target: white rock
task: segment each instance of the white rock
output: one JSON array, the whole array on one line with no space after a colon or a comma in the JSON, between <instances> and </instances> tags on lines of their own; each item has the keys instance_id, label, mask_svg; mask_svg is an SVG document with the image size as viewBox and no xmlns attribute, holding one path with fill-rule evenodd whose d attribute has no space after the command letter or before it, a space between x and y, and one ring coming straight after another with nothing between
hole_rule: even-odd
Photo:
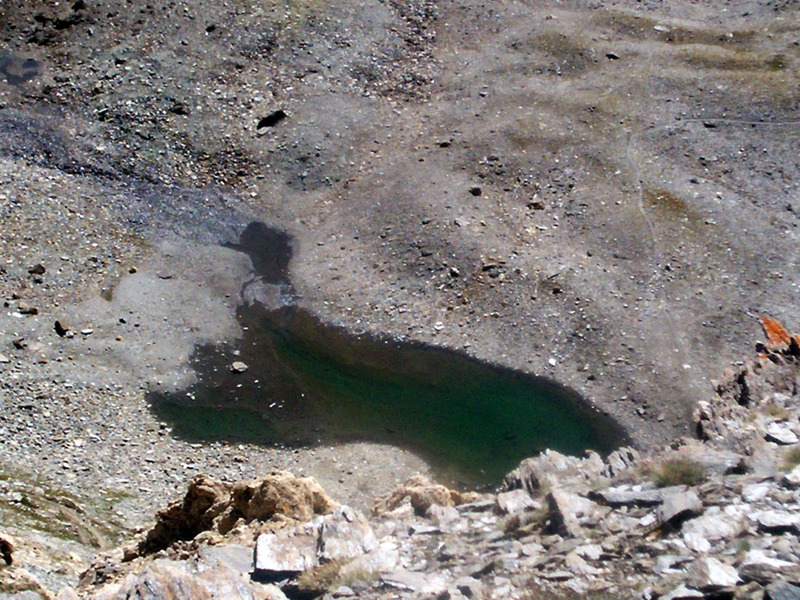
<instances>
[{"instance_id":1,"label":"white rock","mask_svg":"<svg viewBox=\"0 0 800 600\"><path fill-rule=\"evenodd\" d=\"M374 549L367 553L354 559L342 568L341 572L344 576L350 573L361 573L366 572L385 573L390 572L397 568L400 560L397 544L390 540L384 540Z\"/></svg>"},{"instance_id":2,"label":"white rock","mask_svg":"<svg viewBox=\"0 0 800 600\"><path fill-rule=\"evenodd\" d=\"M455 581L454 586L462 595L468 598L480 598L484 596L484 586L482 582L472 577L467 576L459 578ZM496 590L497 586L493 586Z\"/></svg>"},{"instance_id":3,"label":"white rock","mask_svg":"<svg viewBox=\"0 0 800 600\"><path fill-rule=\"evenodd\" d=\"M317 536L310 533L301 533L297 535L290 535L282 531L278 534L272 533L261 534L257 539L254 560L254 572L259 575L268 577L276 574L287 573L298 573L318 565L317 555Z\"/></svg>"},{"instance_id":4,"label":"white rock","mask_svg":"<svg viewBox=\"0 0 800 600\"><path fill-rule=\"evenodd\" d=\"M693 551L701 554L708 552L711 548L710 542L703 536L697 533L689 532L691 533L684 533L683 538L686 547Z\"/></svg>"},{"instance_id":5,"label":"white rock","mask_svg":"<svg viewBox=\"0 0 800 600\"><path fill-rule=\"evenodd\" d=\"M800 527L800 514L792 513L782 511L768 510L766 511L760 511L747 516L749 519L758 525L759 530L767 532L775 532L779 533L791 530L797 531Z\"/></svg>"},{"instance_id":6,"label":"white rock","mask_svg":"<svg viewBox=\"0 0 800 600\"><path fill-rule=\"evenodd\" d=\"M587 563L583 558L573 551L568 554L565 558L565 564L573 574L590 575L597 574L598 570Z\"/></svg>"},{"instance_id":7,"label":"white rock","mask_svg":"<svg viewBox=\"0 0 800 600\"><path fill-rule=\"evenodd\" d=\"M280 588L272 584L268 585L263 585L259 586L259 590L264 594L264 600L290 600L283 592Z\"/></svg>"},{"instance_id":8,"label":"white rock","mask_svg":"<svg viewBox=\"0 0 800 600\"><path fill-rule=\"evenodd\" d=\"M369 523L365 517L348 506L342 506L332 513L323 517L319 517L317 521L321 522L318 547L318 555L321 560L329 561L341 558L349 558L361 555L374 549L378 546L377 540Z\"/></svg>"},{"instance_id":9,"label":"white rock","mask_svg":"<svg viewBox=\"0 0 800 600\"><path fill-rule=\"evenodd\" d=\"M772 422L767 427L765 438L769 441L782 445L790 445L797 444L800 440L791 428L788 423L780 422Z\"/></svg>"},{"instance_id":10,"label":"white rock","mask_svg":"<svg viewBox=\"0 0 800 600\"><path fill-rule=\"evenodd\" d=\"M693 557L686 555L675 555L668 554L658 556L654 568L654 572L658 574L664 574L681 572L683 569L683 565L691 561Z\"/></svg>"},{"instance_id":11,"label":"white rock","mask_svg":"<svg viewBox=\"0 0 800 600\"><path fill-rule=\"evenodd\" d=\"M628 486L624 487L614 487L590 493L590 498L599 500L604 504L614 507L623 506L632 506L643 507L660 505L663 501L664 495L662 490L654 489L643 490L639 489L631 489Z\"/></svg>"},{"instance_id":12,"label":"white rock","mask_svg":"<svg viewBox=\"0 0 800 600\"><path fill-rule=\"evenodd\" d=\"M11 362L10 358L2 354L0 354L0 363L2 363L6 364Z\"/></svg>"},{"instance_id":13,"label":"white rock","mask_svg":"<svg viewBox=\"0 0 800 600\"><path fill-rule=\"evenodd\" d=\"M432 504L426 513L426 516L434 523L440 527L447 527L451 524L458 524L460 514L456 508L451 506L444 506L437 504Z\"/></svg>"},{"instance_id":14,"label":"white rock","mask_svg":"<svg viewBox=\"0 0 800 600\"><path fill-rule=\"evenodd\" d=\"M697 590L689 588L683 584L680 585L661 597L660 600L685 600L695 598L703 598L704 594Z\"/></svg>"},{"instance_id":15,"label":"white rock","mask_svg":"<svg viewBox=\"0 0 800 600\"><path fill-rule=\"evenodd\" d=\"M792 398L786 394L777 392L772 395L772 402L780 406L787 407L792 403Z\"/></svg>"},{"instance_id":16,"label":"white rock","mask_svg":"<svg viewBox=\"0 0 800 600\"><path fill-rule=\"evenodd\" d=\"M734 567L725 564L713 557L701 557L696 560L693 566L691 580L693 586L703 590L717 590L735 587L740 580L738 573Z\"/></svg>"},{"instance_id":17,"label":"white rock","mask_svg":"<svg viewBox=\"0 0 800 600\"><path fill-rule=\"evenodd\" d=\"M755 503L765 498L769 494L771 487L770 483L766 482L760 482L762 483L750 484L745 486L742 493L742 497L746 502Z\"/></svg>"},{"instance_id":18,"label":"white rock","mask_svg":"<svg viewBox=\"0 0 800 600\"><path fill-rule=\"evenodd\" d=\"M497 503L500 511L506 514L514 514L537 508L537 503L533 500L528 492L522 489L519 489L497 494Z\"/></svg>"},{"instance_id":19,"label":"white rock","mask_svg":"<svg viewBox=\"0 0 800 600\"><path fill-rule=\"evenodd\" d=\"M609 477L615 477L628 470L638 463L639 457L639 452L630 447L625 447L612 452L606 459L607 466L605 468Z\"/></svg>"},{"instance_id":20,"label":"white rock","mask_svg":"<svg viewBox=\"0 0 800 600\"><path fill-rule=\"evenodd\" d=\"M681 529L684 534L696 534L710 541L734 537L743 527L745 507L726 507L724 511L718 507L712 507L701 516L686 522Z\"/></svg>"},{"instance_id":21,"label":"white rock","mask_svg":"<svg viewBox=\"0 0 800 600\"><path fill-rule=\"evenodd\" d=\"M427 587L428 583L427 577L420 573L400 569L384 575L381 577L381 581L385 586L400 590L413 592Z\"/></svg>"},{"instance_id":22,"label":"white rock","mask_svg":"<svg viewBox=\"0 0 800 600\"><path fill-rule=\"evenodd\" d=\"M234 361L230 366L230 372L238 374L243 373L248 370L248 365L241 361Z\"/></svg>"},{"instance_id":23,"label":"white rock","mask_svg":"<svg viewBox=\"0 0 800 600\"><path fill-rule=\"evenodd\" d=\"M575 537L581 536L583 527L594 527L601 516L599 505L576 494L571 493L561 489L556 489L547 495L547 500L555 526L563 534Z\"/></svg>"},{"instance_id":24,"label":"white rock","mask_svg":"<svg viewBox=\"0 0 800 600\"><path fill-rule=\"evenodd\" d=\"M741 564L742 568L756 565L768 567L776 569L782 569L795 566L795 563L783 560L770 556L765 550L759 549L754 549L747 552Z\"/></svg>"},{"instance_id":25,"label":"white rock","mask_svg":"<svg viewBox=\"0 0 800 600\"><path fill-rule=\"evenodd\" d=\"M693 491L689 490L684 492L675 492L665 496L663 504L659 508L657 512L659 522L663 524L670 523L677 523L684 519L694 516L702 512L703 505L696 493Z\"/></svg>"},{"instance_id":26,"label":"white rock","mask_svg":"<svg viewBox=\"0 0 800 600\"><path fill-rule=\"evenodd\" d=\"M223 567L230 568L241 573L249 573L253 563L253 548L247 546L231 544L221 544L212 546L201 546L198 550L198 555L208 568Z\"/></svg>"},{"instance_id":27,"label":"white rock","mask_svg":"<svg viewBox=\"0 0 800 600\"><path fill-rule=\"evenodd\" d=\"M576 553L582 557L589 560L595 561L599 560L603 553L602 546L595 544L585 544L587 545L578 546L575 550Z\"/></svg>"},{"instance_id":28,"label":"white rock","mask_svg":"<svg viewBox=\"0 0 800 600\"><path fill-rule=\"evenodd\" d=\"M793 489L800 487L800 465L797 465L793 470L783 476L782 480L782 484L786 487Z\"/></svg>"}]
</instances>

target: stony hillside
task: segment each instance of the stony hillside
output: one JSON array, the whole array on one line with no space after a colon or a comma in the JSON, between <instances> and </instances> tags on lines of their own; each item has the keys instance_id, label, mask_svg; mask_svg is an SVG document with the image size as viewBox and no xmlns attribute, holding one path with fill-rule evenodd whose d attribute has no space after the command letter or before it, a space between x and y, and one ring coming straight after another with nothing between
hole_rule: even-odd
<instances>
[{"instance_id":1,"label":"stony hillside","mask_svg":"<svg viewBox=\"0 0 800 600\"><path fill-rule=\"evenodd\" d=\"M583 597L683 599L692 598L796 598L800 593L800 336L789 336L776 322L764 319L768 342L758 346L758 357L726 372L716 384L716 393L700 403L693 419L699 439L683 438L660 451L643 454L626 447L604 459L593 453L580 459L551 452L523 461L495 495L453 491L418 475L376 501L368 515L336 502L312 479L277 471L259 480L227 484L202 475L193 480L184 498L157 513L156 524L124 547L92 561L76 589L61 588L57 598L345 598L562 598ZM2 572L5 589L30 589L49 598L30 553L31 539L26 536L17 555L13 540L1 538L8 565Z\"/></svg>"},{"instance_id":2,"label":"stony hillside","mask_svg":"<svg viewBox=\"0 0 800 600\"><path fill-rule=\"evenodd\" d=\"M753 348L760 314L797 322L800 25L797 0L645 0L634 3L612 0L176 0L160 4L140 0L0 1L0 458L0 528L4 534L1 594L30 588L29 598L74 588L91 562L78 593L112 595L137 584L142 595L165 573L183 594L202 596L215 579L255 596L278 592L250 579L251 554L262 529L276 529L260 547L285 543L273 516L256 510L250 524L244 494L274 470L312 478L348 510L287 516L305 544L356 522L365 562L384 549L382 561L347 574L346 555L298 552L304 585L293 566L277 582L291 596L340 584L360 595L405 594L402 585L458 595L622 594L638 586L653 593L758 593L794 576L797 497L791 465L797 391L794 346L769 326L772 346L719 382L711 400L712 378ZM530 462L500 493L440 509L384 505L380 516L369 516L373 503L418 473L431 479L436 471L411 451L356 436L344 444L255 443L230 433L212 438L184 435L152 405L154 393L183 394L198 379L197 349L211 347L237 361L245 335L240 314L255 265L233 246L251 221L283 231L293 250L287 269L296 306L346 332L440 346L488 363L561 382L626 430L635 448L610 462L550 456ZM220 512L205 516L177 537L202 537L133 560L97 558L150 526L155 511L185 494L189 486ZM411 494L457 499L414 478ZM664 470L699 479L686 489L672 487ZM266 565L256 579L277 578ZM711 520L731 525L712 532Z\"/></svg>"}]
</instances>

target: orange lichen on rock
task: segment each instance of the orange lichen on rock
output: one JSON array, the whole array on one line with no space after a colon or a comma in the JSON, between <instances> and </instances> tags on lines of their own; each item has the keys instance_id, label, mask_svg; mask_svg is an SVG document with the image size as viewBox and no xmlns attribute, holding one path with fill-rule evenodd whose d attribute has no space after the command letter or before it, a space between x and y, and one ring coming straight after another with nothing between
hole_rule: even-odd
<instances>
[{"instance_id":1,"label":"orange lichen on rock","mask_svg":"<svg viewBox=\"0 0 800 600\"><path fill-rule=\"evenodd\" d=\"M767 343L771 346L779 348L787 348L791 343L793 336L777 321L767 316L762 316L760 320L762 328L767 338ZM797 340L796 334L794 337Z\"/></svg>"}]
</instances>

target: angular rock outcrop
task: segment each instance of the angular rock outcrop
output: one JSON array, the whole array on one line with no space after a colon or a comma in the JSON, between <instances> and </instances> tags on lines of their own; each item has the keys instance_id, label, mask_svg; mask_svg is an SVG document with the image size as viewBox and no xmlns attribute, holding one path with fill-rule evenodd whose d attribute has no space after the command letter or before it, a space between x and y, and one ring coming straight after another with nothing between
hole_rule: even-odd
<instances>
[{"instance_id":1,"label":"angular rock outcrop","mask_svg":"<svg viewBox=\"0 0 800 600\"><path fill-rule=\"evenodd\" d=\"M349 507L342 506L330 514L300 526L284 528L275 532L261 534L256 541L253 575L261 581L273 581L289 576L293 576L322 564L338 561L343 565L355 558L361 557L378 548L378 542L372 528L366 518Z\"/></svg>"},{"instance_id":2,"label":"angular rock outcrop","mask_svg":"<svg viewBox=\"0 0 800 600\"><path fill-rule=\"evenodd\" d=\"M383 514L394 510L401 505L404 500L409 499L412 506L417 514L424 515L432 505L449 506L456 506L474 501L479 498L478 494L470 492L460 492L435 483L421 475L416 475L408 479L405 483L377 501L372 509L375 514Z\"/></svg>"},{"instance_id":3,"label":"angular rock outcrop","mask_svg":"<svg viewBox=\"0 0 800 600\"><path fill-rule=\"evenodd\" d=\"M120 581L105 585L90 596L92 600L117 600L123 598L134 598L158 600L206 600L223 599L272 600L287 600L286 596L277 586L266 586L251 581L249 575L226 566L218 566L208 569L201 568L191 562L159 559L137 571L129 574Z\"/></svg>"},{"instance_id":4,"label":"angular rock outcrop","mask_svg":"<svg viewBox=\"0 0 800 600\"><path fill-rule=\"evenodd\" d=\"M135 547L127 550L125 555L128 559L162 550L177 542L191 540L204 531L225 535L238 524L269 521L294 523L308 521L317 515L328 513L337 506L313 478L298 478L287 472L275 471L263 479L233 484L217 481L205 476L198 476L190 485L184 499L171 505L157 514L155 525Z\"/></svg>"},{"instance_id":5,"label":"angular rock outcrop","mask_svg":"<svg viewBox=\"0 0 800 600\"><path fill-rule=\"evenodd\" d=\"M606 465L598 453L590 452L586 458L567 456L555 451L548 450L538 456L526 459L515 469L505 477L502 490L509 490L522 489L532 494L544 488L551 488L555 486L574 487L604 474L606 470Z\"/></svg>"},{"instance_id":6,"label":"angular rock outcrop","mask_svg":"<svg viewBox=\"0 0 800 600\"><path fill-rule=\"evenodd\" d=\"M702 513L703 505L700 499L694 491L689 490L687 491L676 491L665 496L663 501L657 512L657 520L663 527L679 528L683 522Z\"/></svg>"}]
</instances>

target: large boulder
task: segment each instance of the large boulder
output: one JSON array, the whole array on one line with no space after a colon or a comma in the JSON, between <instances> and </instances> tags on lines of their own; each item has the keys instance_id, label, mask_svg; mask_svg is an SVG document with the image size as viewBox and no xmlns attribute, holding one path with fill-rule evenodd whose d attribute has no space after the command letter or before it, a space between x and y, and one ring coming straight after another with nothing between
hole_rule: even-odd
<instances>
[{"instance_id":1,"label":"large boulder","mask_svg":"<svg viewBox=\"0 0 800 600\"><path fill-rule=\"evenodd\" d=\"M120 598L135 598L153 600L201 600L219 598L234 600L286 600L286 596L276 587L257 584L251 581L249 575L227 567L216 567L202 570L195 567L191 562L162 560L144 564L141 570L129 574L120 581L107 584L96 590L88 597L92 600L116 600Z\"/></svg>"},{"instance_id":2,"label":"large boulder","mask_svg":"<svg viewBox=\"0 0 800 600\"><path fill-rule=\"evenodd\" d=\"M677 529L687 520L700 515L703 510L703 504L695 492L691 490L687 490L682 492L677 491L665 496L662 504L657 511L657 517L658 521L662 527Z\"/></svg>"},{"instance_id":3,"label":"large boulder","mask_svg":"<svg viewBox=\"0 0 800 600\"><path fill-rule=\"evenodd\" d=\"M584 458L567 456L555 451L548 450L538 456L523 460L518 467L509 473L505 478L502 487L502 491L523 489L532 495L540 490L557 486L574 487L605 475L606 466L599 455L593 452Z\"/></svg>"},{"instance_id":4,"label":"large boulder","mask_svg":"<svg viewBox=\"0 0 800 600\"><path fill-rule=\"evenodd\" d=\"M379 549L377 539L367 519L361 514L346 506L342 506L329 514L299 526L284 528L274 532L260 534L257 540L254 558L254 578L265 581L275 581L289 576L293 576L320 565L338 562L341 566L356 558L362 557Z\"/></svg>"},{"instance_id":5,"label":"large boulder","mask_svg":"<svg viewBox=\"0 0 800 600\"><path fill-rule=\"evenodd\" d=\"M312 478L299 478L287 472L276 471L264 479L241 483L234 486L232 496L231 517L242 518L247 522L256 521L266 521L278 515L300 522L308 521L319 515L329 513L337 507L337 503L330 499L320 485Z\"/></svg>"},{"instance_id":6,"label":"large boulder","mask_svg":"<svg viewBox=\"0 0 800 600\"><path fill-rule=\"evenodd\" d=\"M126 551L126 557L131 559L138 555L144 555L167 548L176 541L192 539L202 531L213 529L215 521L223 514L230 504L230 485L200 474L192 481L182 501L176 502L156 514L156 523L135 548Z\"/></svg>"},{"instance_id":7,"label":"large boulder","mask_svg":"<svg viewBox=\"0 0 800 600\"><path fill-rule=\"evenodd\" d=\"M328 513L337 506L313 478L298 478L287 472L275 471L263 479L233 484L217 481L205 475L200 475L192 481L183 500L171 505L157 514L155 525L136 546L125 551L127 560L167 548L176 542L192 540L202 532L212 532L223 535L229 533L237 523L278 521L282 524L300 523L311 520L317 515Z\"/></svg>"},{"instance_id":8,"label":"large boulder","mask_svg":"<svg viewBox=\"0 0 800 600\"><path fill-rule=\"evenodd\" d=\"M693 586L707 593L718 592L725 590L730 590L736 586L740 581L739 575L734 567L728 565L713 557L705 556L701 556L695 561L690 572L690 578Z\"/></svg>"},{"instance_id":9,"label":"large boulder","mask_svg":"<svg viewBox=\"0 0 800 600\"><path fill-rule=\"evenodd\" d=\"M546 496L547 501L550 512L549 516L552 530L562 535L572 537L583 537L585 529L593 529L599 524L607 510L591 501L576 494L560 489L555 489Z\"/></svg>"}]
</instances>

